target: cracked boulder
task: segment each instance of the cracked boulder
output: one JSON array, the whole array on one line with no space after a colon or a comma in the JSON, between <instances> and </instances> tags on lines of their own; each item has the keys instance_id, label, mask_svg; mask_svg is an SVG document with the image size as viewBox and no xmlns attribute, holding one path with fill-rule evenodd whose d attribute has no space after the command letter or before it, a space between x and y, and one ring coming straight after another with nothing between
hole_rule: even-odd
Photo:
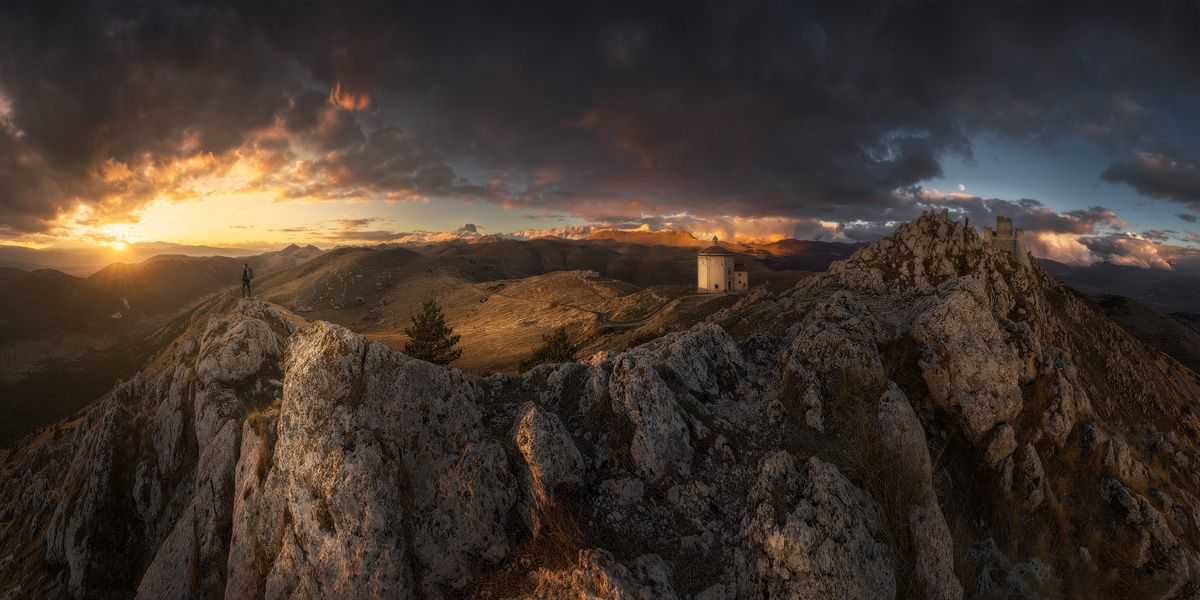
<instances>
[{"instance_id":1,"label":"cracked boulder","mask_svg":"<svg viewBox=\"0 0 1200 600\"><path fill-rule=\"evenodd\" d=\"M893 554L885 539L883 518L875 501L845 478L835 466L813 457L801 464L788 452L776 452L763 459L757 480L750 494L752 508L746 519L746 536L758 551L752 563L755 597L789 598L819 600L830 598L861 599L892 598L896 591Z\"/></svg>"}]
</instances>

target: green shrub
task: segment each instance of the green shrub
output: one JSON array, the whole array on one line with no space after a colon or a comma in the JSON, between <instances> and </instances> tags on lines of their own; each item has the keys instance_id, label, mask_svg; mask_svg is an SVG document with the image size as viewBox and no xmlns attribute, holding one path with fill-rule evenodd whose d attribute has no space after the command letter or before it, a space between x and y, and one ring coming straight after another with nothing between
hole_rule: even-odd
<instances>
[{"instance_id":1,"label":"green shrub","mask_svg":"<svg viewBox=\"0 0 1200 600\"><path fill-rule=\"evenodd\" d=\"M568 362L574 361L577 348L572 344L564 327L560 327L550 334L543 336L543 345L534 351L520 366L521 371L526 371L542 364Z\"/></svg>"}]
</instances>

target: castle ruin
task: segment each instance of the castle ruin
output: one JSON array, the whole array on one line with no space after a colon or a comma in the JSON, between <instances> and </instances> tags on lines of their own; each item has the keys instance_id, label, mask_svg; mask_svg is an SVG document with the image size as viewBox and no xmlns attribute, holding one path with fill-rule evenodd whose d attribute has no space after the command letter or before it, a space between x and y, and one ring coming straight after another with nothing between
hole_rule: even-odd
<instances>
[{"instance_id":1,"label":"castle ruin","mask_svg":"<svg viewBox=\"0 0 1200 600\"><path fill-rule=\"evenodd\" d=\"M1029 260L1024 238L1024 230L1013 227L1013 222L1009 217L997 216L995 229L985 226L983 236L985 241L995 248L1007 252L1023 265L1028 266Z\"/></svg>"}]
</instances>

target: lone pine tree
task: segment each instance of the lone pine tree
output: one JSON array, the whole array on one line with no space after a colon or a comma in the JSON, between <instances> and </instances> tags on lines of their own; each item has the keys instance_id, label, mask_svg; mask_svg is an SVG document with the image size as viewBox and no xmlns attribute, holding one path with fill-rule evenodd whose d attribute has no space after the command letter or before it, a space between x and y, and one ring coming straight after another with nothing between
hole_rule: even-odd
<instances>
[{"instance_id":1,"label":"lone pine tree","mask_svg":"<svg viewBox=\"0 0 1200 600\"><path fill-rule=\"evenodd\" d=\"M453 329L446 324L445 318L436 300L428 300L423 305L421 312L413 316L411 326L405 329L405 333L411 338L403 351L410 356L436 364L446 365L461 357L462 350L456 347L461 337L454 334Z\"/></svg>"}]
</instances>

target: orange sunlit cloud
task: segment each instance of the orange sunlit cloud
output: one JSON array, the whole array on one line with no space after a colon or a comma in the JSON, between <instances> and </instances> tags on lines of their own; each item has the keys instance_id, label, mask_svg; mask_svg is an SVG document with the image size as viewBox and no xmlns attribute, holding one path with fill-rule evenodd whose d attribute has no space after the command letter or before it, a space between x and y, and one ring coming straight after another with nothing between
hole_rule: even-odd
<instances>
[{"instance_id":1,"label":"orange sunlit cloud","mask_svg":"<svg viewBox=\"0 0 1200 600\"><path fill-rule=\"evenodd\" d=\"M369 95L365 93L356 94L343 88L342 84L338 81L332 89L330 93L330 103L344 110L351 111L362 111L369 107L370 101Z\"/></svg>"},{"instance_id":2,"label":"orange sunlit cloud","mask_svg":"<svg viewBox=\"0 0 1200 600\"><path fill-rule=\"evenodd\" d=\"M840 239L839 223L811 219L783 217L754 217L726 216L715 219L704 219L692 227L693 234L702 239L716 236L724 240L744 242L773 242L793 237L800 228L809 229L827 239Z\"/></svg>"},{"instance_id":3,"label":"orange sunlit cloud","mask_svg":"<svg viewBox=\"0 0 1200 600\"><path fill-rule=\"evenodd\" d=\"M1089 248L1079 241L1080 235L1069 233L1060 233L1049 231L1036 231L1034 232L1026 232L1026 243L1028 248L1033 255L1040 258L1045 258L1068 264L1085 265L1095 262L1095 258Z\"/></svg>"}]
</instances>

